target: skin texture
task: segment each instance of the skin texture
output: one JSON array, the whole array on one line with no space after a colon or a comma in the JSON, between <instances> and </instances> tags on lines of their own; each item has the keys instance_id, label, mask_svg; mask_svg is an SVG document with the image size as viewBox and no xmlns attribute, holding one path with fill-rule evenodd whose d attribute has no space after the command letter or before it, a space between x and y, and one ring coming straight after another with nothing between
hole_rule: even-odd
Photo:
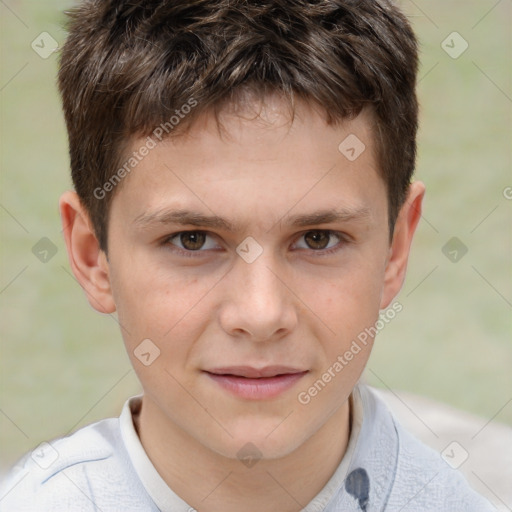
<instances>
[{"instance_id":1,"label":"skin texture","mask_svg":"<svg viewBox=\"0 0 512 512\"><path fill-rule=\"evenodd\" d=\"M221 120L226 132L219 132L212 115L204 115L186 135L159 143L122 182L113 199L108 232L109 258L100 250L87 214L73 191L62 195L60 208L71 266L94 308L103 313L117 312L126 348L145 391L141 413L136 423L142 444L161 476L180 497L199 511L298 511L324 487L344 456L349 436L349 396L369 358L373 339L306 405L298 402L298 394L308 389L350 346L359 333L376 322L380 310L389 306L403 284L411 241L421 213L424 184L413 182L396 223L393 240L389 242L386 187L376 170L370 113L364 110L357 118L329 127L320 112L300 102L292 123L285 105L278 97L268 97L263 105L247 104L244 111L224 110ZM278 396L263 400L240 399L220 387L203 370L236 365L252 366L287 365L307 372L298 382ZM237 225L235 229L162 223L162 213L179 207L209 216L218 215ZM345 220L293 227L288 218L328 208L342 209L351 214ZM351 133L365 143L366 150L352 162L337 147ZM160 349L160 356L147 367L133 353L143 339L149 339ZM250 264L235 250L250 235L264 251ZM242 463L236 454L249 442L257 448L262 457L251 468ZM204 239L172 237L177 233L196 230L207 232ZM342 233L341 238L326 235L326 230ZM141 140L133 140L133 148L141 147ZM160 222L150 216L159 211Z\"/></svg>"}]
</instances>

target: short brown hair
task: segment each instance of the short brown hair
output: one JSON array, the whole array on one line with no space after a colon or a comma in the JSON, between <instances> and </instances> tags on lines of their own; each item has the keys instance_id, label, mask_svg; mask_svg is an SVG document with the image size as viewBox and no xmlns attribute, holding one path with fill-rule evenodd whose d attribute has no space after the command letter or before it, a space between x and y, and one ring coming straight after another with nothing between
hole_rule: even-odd
<instances>
[{"instance_id":1,"label":"short brown hair","mask_svg":"<svg viewBox=\"0 0 512 512\"><path fill-rule=\"evenodd\" d=\"M390 236L399 210L405 199L415 165L418 106L415 89L418 64L417 41L408 20L391 0L237 0L85 0L67 13L69 34L61 52L58 80L68 132L72 177L76 191L90 216L101 248L106 251L109 208L115 192L113 178L134 136L149 136L158 125L167 127L165 136L176 135L190 127L199 115L211 109L217 114L222 105L238 101L242 90L249 89L258 93L262 99L270 92L281 92L294 106L294 96L317 104L325 111L328 124L356 116L365 107L370 107L374 114L378 170L387 187ZM170 130L169 119L185 105L193 105L175 128ZM98 199L98 192L110 180L112 192Z\"/></svg>"}]
</instances>

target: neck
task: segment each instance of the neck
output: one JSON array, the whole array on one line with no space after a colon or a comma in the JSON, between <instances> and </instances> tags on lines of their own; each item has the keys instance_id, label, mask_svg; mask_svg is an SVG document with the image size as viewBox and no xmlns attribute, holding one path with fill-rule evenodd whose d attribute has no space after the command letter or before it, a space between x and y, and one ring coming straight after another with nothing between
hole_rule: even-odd
<instances>
[{"instance_id":1,"label":"neck","mask_svg":"<svg viewBox=\"0 0 512 512\"><path fill-rule=\"evenodd\" d=\"M171 489L194 509L206 512L231 512L243 510L249 512L262 512L279 510L285 512L297 512L303 509L322 489L336 470L346 451L350 433L350 408L348 400L336 411L320 429L297 449L285 457L277 459L261 459L251 467L246 467L237 459L226 458L211 450L186 433L162 414L145 394L139 420L136 425L142 445L156 469Z\"/></svg>"}]
</instances>

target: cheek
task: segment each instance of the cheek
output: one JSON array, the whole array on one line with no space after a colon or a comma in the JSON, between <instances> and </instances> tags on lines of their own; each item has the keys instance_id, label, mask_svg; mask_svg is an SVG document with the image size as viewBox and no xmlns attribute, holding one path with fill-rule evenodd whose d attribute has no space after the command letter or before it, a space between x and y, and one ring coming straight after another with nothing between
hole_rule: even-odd
<instances>
[{"instance_id":1,"label":"cheek","mask_svg":"<svg viewBox=\"0 0 512 512\"><path fill-rule=\"evenodd\" d=\"M124 327L123 336L128 349L133 349L145 338L153 339L163 351L171 345L176 352L196 335L207 315L204 309L207 302L205 299L214 286L217 279L212 276L200 278L185 272L171 272L163 266L145 265L136 264L131 267L125 265L112 275L113 290L120 324Z\"/></svg>"},{"instance_id":2,"label":"cheek","mask_svg":"<svg viewBox=\"0 0 512 512\"><path fill-rule=\"evenodd\" d=\"M308 303L313 305L312 309L325 323L335 335L338 340L344 340L348 337L355 335L370 324L374 323L378 315L382 288L383 272L378 266L367 262L366 264L353 265L348 269L340 271L338 277L332 270L329 277L311 281L304 290L304 296L308 297Z\"/></svg>"},{"instance_id":3,"label":"cheek","mask_svg":"<svg viewBox=\"0 0 512 512\"><path fill-rule=\"evenodd\" d=\"M203 287L195 286L178 279L172 280L156 273L153 277L150 272L136 273L131 271L128 278L121 274L117 276L122 285L116 288L116 296L118 307L118 318L121 325L125 347L134 369L146 392L156 390L174 397L175 402L187 399L180 385L189 386L187 368L190 352L194 347L193 341L200 337L206 315L200 299L206 292Z\"/></svg>"},{"instance_id":4,"label":"cheek","mask_svg":"<svg viewBox=\"0 0 512 512\"><path fill-rule=\"evenodd\" d=\"M375 270L375 266L370 265L352 269L334 282L331 280L323 286L317 287L317 293L309 295L311 303L318 309L314 311L329 328L328 332L324 327L316 333L322 347L322 357L318 359L311 377L304 384L297 397L298 404L313 416L324 418L326 403L330 411L334 404L341 405L345 400L362 373L370 355L373 343L371 327L375 325L379 315L381 272Z\"/></svg>"}]
</instances>

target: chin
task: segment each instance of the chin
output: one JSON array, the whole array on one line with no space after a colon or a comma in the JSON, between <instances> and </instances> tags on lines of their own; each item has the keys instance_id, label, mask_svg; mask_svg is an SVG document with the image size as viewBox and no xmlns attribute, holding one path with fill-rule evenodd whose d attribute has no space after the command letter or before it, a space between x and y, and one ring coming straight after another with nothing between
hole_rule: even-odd
<instances>
[{"instance_id":1,"label":"chin","mask_svg":"<svg viewBox=\"0 0 512 512\"><path fill-rule=\"evenodd\" d=\"M292 431L289 424L287 429L283 424L279 425L279 421L263 421L258 424L253 417L249 422L238 422L236 427L226 427L233 437L226 436L213 446L211 437L207 444L215 451L225 457L232 459L238 459L242 462L246 459L265 459L270 460L284 458L301 446L306 439L304 432L297 432L295 425Z\"/></svg>"}]
</instances>

